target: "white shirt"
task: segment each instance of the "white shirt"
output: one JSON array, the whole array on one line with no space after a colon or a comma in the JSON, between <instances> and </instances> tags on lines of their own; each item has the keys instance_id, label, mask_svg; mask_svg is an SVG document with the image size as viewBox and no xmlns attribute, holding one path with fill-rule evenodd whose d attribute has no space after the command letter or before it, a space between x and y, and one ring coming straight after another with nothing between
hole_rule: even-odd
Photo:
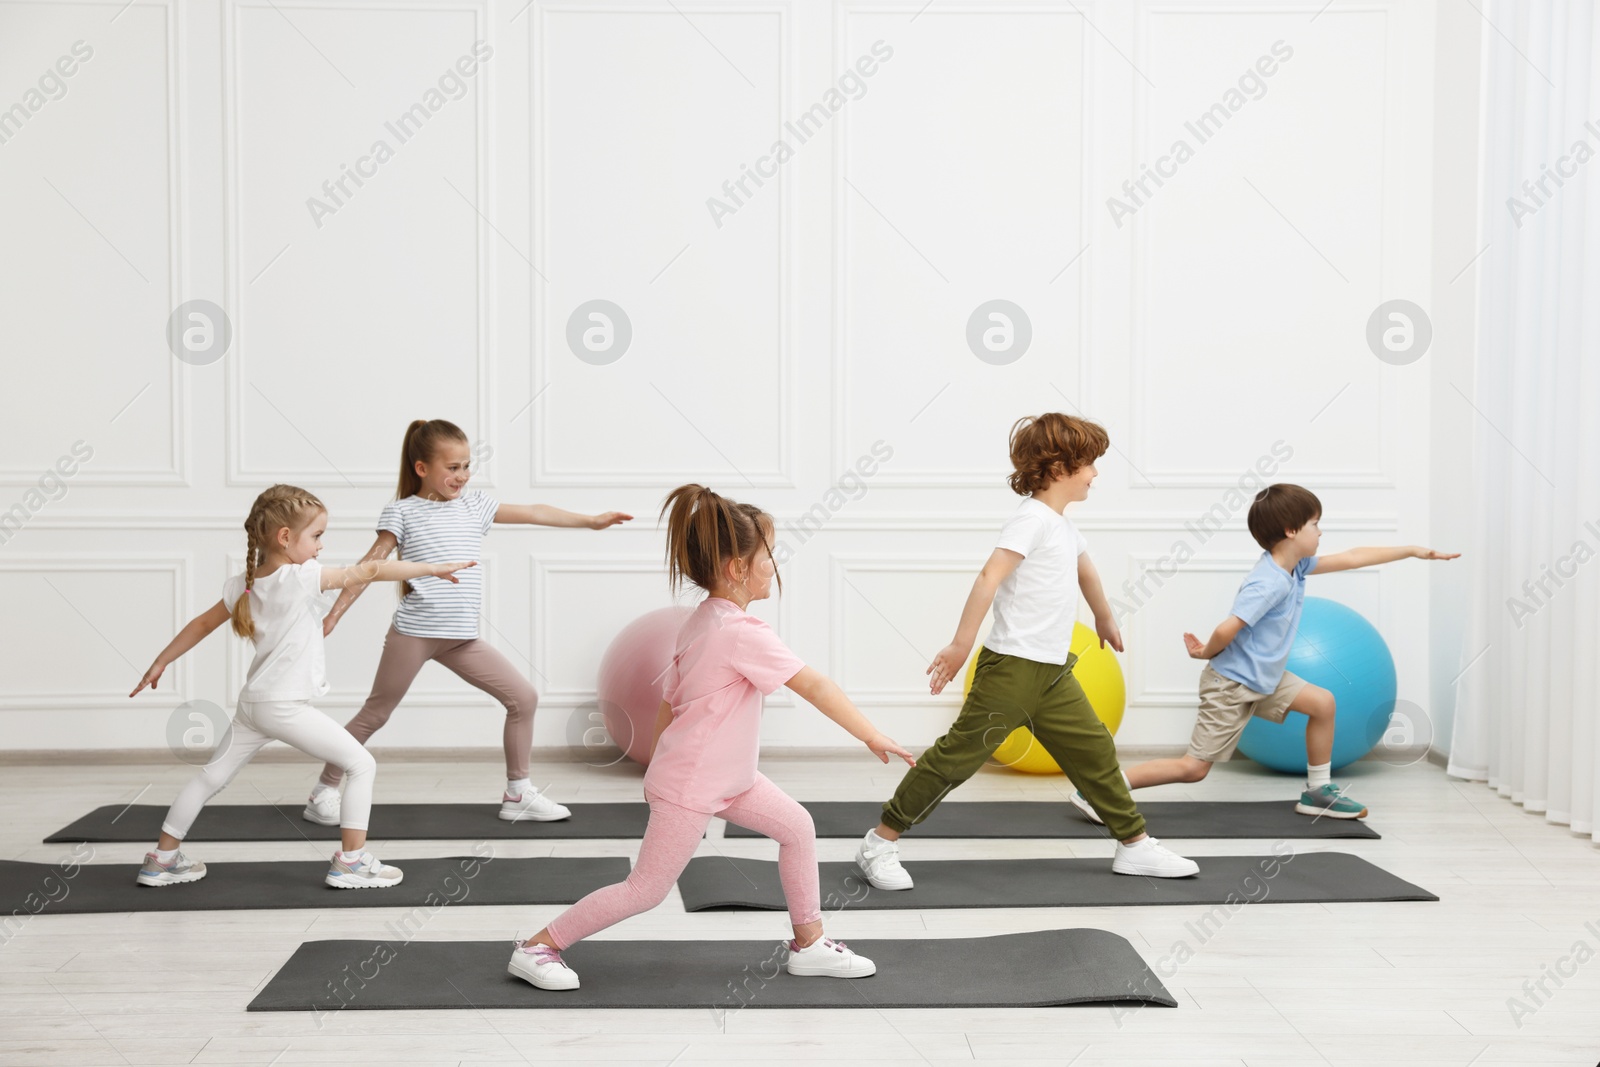
<instances>
[{"instance_id":1,"label":"white shirt","mask_svg":"<svg viewBox=\"0 0 1600 1067\"><path fill-rule=\"evenodd\" d=\"M391 532L398 540L401 560L432 563L480 560L482 539L492 526L499 504L483 492L465 492L450 501L432 501L415 495L389 503L380 515L377 530ZM459 583L432 576L409 580L409 589L394 617L394 627L401 633L415 637L473 639L478 637L483 584L483 569L476 567L455 572Z\"/></svg>"},{"instance_id":2,"label":"white shirt","mask_svg":"<svg viewBox=\"0 0 1600 1067\"><path fill-rule=\"evenodd\" d=\"M254 657L238 699L243 702L310 700L327 692L322 621L333 604L320 588L322 566L314 559L301 564L284 564L269 574L257 576L249 595L254 630ZM238 598L244 594L244 573L231 576L225 583L221 602L231 613Z\"/></svg>"},{"instance_id":3,"label":"white shirt","mask_svg":"<svg viewBox=\"0 0 1600 1067\"><path fill-rule=\"evenodd\" d=\"M1078 556L1087 550L1086 541L1075 525L1048 505L1031 497L1024 499L1000 533L996 547L1020 553L1024 558L999 586L993 602L994 623L984 646L993 651L1044 663L1065 664L1068 658L1079 598L1077 570Z\"/></svg>"}]
</instances>

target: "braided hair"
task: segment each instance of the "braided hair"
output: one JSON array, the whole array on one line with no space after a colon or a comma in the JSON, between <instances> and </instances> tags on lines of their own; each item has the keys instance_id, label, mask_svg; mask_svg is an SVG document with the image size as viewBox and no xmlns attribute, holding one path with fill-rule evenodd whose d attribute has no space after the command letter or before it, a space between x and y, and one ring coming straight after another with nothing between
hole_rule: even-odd
<instances>
[{"instance_id":1,"label":"braided hair","mask_svg":"<svg viewBox=\"0 0 1600 1067\"><path fill-rule=\"evenodd\" d=\"M265 552L280 528L289 528L292 532L301 529L318 513L327 511L325 505L313 494L296 486L278 484L259 494L243 524L247 535L247 552L245 568L245 592L235 602L232 612L232 628L240 637L253 638L255 630L251 610L250 597L257 569L264 558Z\"/></svg>"}]
</instances>

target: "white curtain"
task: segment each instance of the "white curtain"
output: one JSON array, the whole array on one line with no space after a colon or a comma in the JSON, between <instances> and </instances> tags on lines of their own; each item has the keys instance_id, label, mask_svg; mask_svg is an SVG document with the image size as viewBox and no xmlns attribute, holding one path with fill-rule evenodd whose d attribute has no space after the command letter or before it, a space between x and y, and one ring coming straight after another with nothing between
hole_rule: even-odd
<instances>
[{"instance_id":1,"label":"white curtain","mask_svg":"<svg viewBox=\"0 0 1600 1067\"><path fill-rule=\"evenodd\" d=\"M1600 792L1596 788L1600 736L1595 722L1600 701L1600 43L1594 0L1498 0L1485 5L1481 156L1481 241L1489 247L1479 262L1476 372L1470 401L1476 408L1472 454L1475 526L1470 541L1474 589L1448 769L1453 776L1480 780L1528 810L1600 840Z\"/></svg>"}]
</instances>

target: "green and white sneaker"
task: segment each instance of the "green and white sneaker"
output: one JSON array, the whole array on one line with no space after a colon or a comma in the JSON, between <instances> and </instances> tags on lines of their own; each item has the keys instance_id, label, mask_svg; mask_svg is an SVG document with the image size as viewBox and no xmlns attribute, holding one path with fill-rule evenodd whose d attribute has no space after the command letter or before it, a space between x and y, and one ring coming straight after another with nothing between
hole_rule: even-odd
<instances>
[{"instance_id":1,"label":"green and white sneaker","mask_svg":"<svg viewBox=\"0 0 1600 1067\"><path fill-rule=\"evenodd\" d=\"M162 864L154 852L147 853L142 867L135 878L138 885L156 887L190 882L205 878L207 870L203 863L189 859L179 849L170 863Z\"/></svg>"},{"instance_id":2,"label":"green and white sneaker","mask_svg":"<svg viewBox=\"0 0 1600 1067\"><path fill-rule=\"evenodd\" d=\"M1295 808L1296 812L1304 815L1345 819L1357 819L1365 817L1369 812L1366 807L1343 794L1341 787L1331 782L1314 791L1305 790Z\"/></svg>"}]
</instances>

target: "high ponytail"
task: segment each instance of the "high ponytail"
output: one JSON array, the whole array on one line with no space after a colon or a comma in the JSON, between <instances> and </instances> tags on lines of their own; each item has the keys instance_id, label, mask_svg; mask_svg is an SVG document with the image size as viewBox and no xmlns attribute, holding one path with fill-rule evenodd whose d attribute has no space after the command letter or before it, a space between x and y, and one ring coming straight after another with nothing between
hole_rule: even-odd
<instances>
[{"instance_id":1,"label":"high ponytail","mask_svg":"<svg viewBox=\"0 0 1600 1067\"><path fill-rule=\"evenodd\" d=\"M775 525L770 515L754 505L732 501L701 485L691 483L681 486L669 493L663 504L661 515L667 518L666 563L671 587L675 594L686 581L710 592L718 583L725 561L736 558L751 560L761 545L773 552L769 532ZM781 574L776 578L781 592Z\"/></svg>"},{"instance_id":2,"label":"high ponytail","mask_svg":"<svg viewBox=\"0 0 1600 1067\"><path fill-rule=\"evenodd\" d=\"M253 638L255 633L250 600L257 569L264 558L265 551L278 529L287 527L292 531L299 531L317 514L327 511L325 505L315 496L306 490L286 484L278 484L261 493L256 499L243 525L247 535L247 548L244 591L235 602L231 614L232 628L239 637Z\"/></svg>"},{"instance_id":3,"label":"high ponytail","mask_svg":"<svg viewBox=\"0 0 1600 1067\"><path fill-rule=\"evenodd\" d=\"M423 483L415 468L416 462L430 462L442 442L449 440L469 443L467 436L456 424L442 419L428 420L416 419L409 424L403 438L402 453L396 499L403 500L420 492Z\"/></svg>"},{"instance_id":4,"label":"high ponytail","mask_svg":"<svg viewBox=\"0 0 1600 1067\"><path fill-rule=\"evenodd\" d=\"M396 500L404 500L421 492L422 481L416 470L416 462L430 462L436 454L439 445L447 440L470 444L467 436L459 426L447 420L439 419L430 420L416 419L409 424L403 437L401 462L396 494ZM411 582L398 582L396 586L397 594L402 601L411 590ZM396 551L396 559L403 559L403 547Z\"/></svg>"}]
</instances>

